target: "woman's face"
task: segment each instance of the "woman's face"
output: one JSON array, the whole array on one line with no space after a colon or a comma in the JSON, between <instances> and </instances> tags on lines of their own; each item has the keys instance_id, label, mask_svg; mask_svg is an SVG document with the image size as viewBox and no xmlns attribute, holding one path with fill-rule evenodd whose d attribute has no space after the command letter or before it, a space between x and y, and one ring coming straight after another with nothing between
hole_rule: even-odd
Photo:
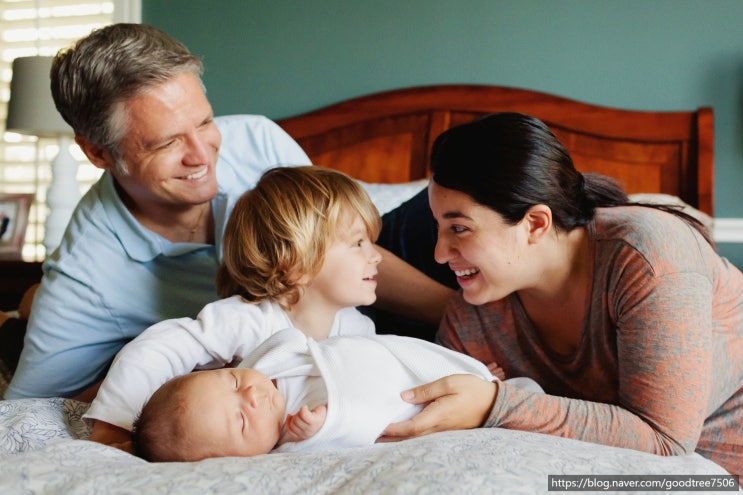
<instances>
[{"instance_id":1,"label":"woman's face","mask_svg":"<svg viewBox=\"0 0 743 495\"><path fill-rule=\"evenodd\" d=\"M463 297L468 303L478 305L498 300L523 287L529 269L527 261L528 228L523 221L511 226L496 212L476 202L467 194L443 187L431 181L428 192L430 205L438 227L438 237L434 255L437 262L449 265L463 291Z\"/></svg>"}]
</instances>

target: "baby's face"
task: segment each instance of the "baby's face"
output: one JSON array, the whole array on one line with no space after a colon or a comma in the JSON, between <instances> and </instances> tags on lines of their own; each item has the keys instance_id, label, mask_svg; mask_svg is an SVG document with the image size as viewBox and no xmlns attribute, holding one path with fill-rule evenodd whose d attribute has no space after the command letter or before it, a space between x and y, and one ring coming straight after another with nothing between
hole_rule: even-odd
<instances>
[{"instance_id":1,"label":"baby's face","mask_svg":"<svg viewBox=\"0 0 743 495\"><path fill-rule=\"evenodd\" d=\"M188 400L184 420L185 430L191 438L190 444L199 451L193 457L251 456L270 452L277 443L280 435L285 413L285 401L271 380L260 372L251 369L239 368L227 368L193 373L188 377Z\"/></svg>"}]
</instances>

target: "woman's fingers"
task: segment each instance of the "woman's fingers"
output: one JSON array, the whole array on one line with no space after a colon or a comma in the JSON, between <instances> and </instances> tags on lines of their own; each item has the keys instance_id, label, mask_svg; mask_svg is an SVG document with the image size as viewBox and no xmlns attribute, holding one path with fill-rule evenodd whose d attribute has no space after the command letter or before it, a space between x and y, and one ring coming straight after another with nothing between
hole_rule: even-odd
<instances>
[{"instance_id":1,"label":"woman's fingers","mask_svg":"<svg viewBox=\"0 0 743 495\"><path fill-rule=\"evenodd\" d=\"M415 404L428 404L419 414L409 420L388 425L378 441L382 442L402 440L439 431L472 428L482 425L489 413L495 400L498 385L487 381L473 375L452 375L431 383L420 386L402 393L401 397L408 402Z\"/></svg>"},{"instance_id":2,"label":"woman's fingers","mask_svg":"<svg viewBox=\"0 0 743 495\"><path fill-rule=\"evenodd\" d=\"M414 404L422 404L433 401L452 392L449 383L451 376L448 376L433 382L419 386L401 393L401 398L407 402Z\"/></svg>"}]
</instances>

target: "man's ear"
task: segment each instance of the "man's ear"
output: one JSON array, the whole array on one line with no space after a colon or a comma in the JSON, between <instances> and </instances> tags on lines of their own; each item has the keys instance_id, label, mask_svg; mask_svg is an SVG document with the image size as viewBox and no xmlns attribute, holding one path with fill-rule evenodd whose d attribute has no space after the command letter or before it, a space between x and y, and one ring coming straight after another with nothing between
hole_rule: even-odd
<instances>
[{"instance_id":1,"label":"man's ear","mask_svg":"<svg viewBox=\"0 0 743 495\"><path fill-rule=\"evenodd\" d=\"M530 243L536 243L547 235L552 230L552 214L551 209L546 205L542 204L538 204L533 206L529 209L524 217L524 219L528 228L528 238Z\"/></svg>"},{"instance_id":2,"label":"man's ear","mask_svg":"<svg viewBox=\"0 0 743 495\"><path fill-rule=\"evenodd\" d=\"M75 137L75 141L92 164L97 167L106 170L114 169L114 163L110 153L106 150L81 136L77 135Z\"/></svg>"}]
</instances>

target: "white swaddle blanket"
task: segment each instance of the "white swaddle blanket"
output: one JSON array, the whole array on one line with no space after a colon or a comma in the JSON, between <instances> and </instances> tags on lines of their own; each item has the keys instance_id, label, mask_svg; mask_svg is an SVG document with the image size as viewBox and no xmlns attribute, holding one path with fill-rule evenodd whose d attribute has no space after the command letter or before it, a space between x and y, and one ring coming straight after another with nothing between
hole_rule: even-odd
<instances>
[{"instance_id":1,"label":"white swaddle blanket","mask_svg":"<svg viewBox=\"0 0 743 495\"><path fill-rule=\"evenodd\" d=\"M317 342L295 329L287 329L274 334L241 362L240 367L253 368L276 380L277 387L286 400L287 412L294 413L305 403L311 408L328 403L327 417L324 424L317 434L304 441L287 443L277 448L275 452L300 452L372 445L389 423L410 419L422 408L405 402L399 397L402 391L449 375L466 373L475 375L489 381L495 379L485 365L471 357L419 339L390 335L356 336L336 336ZM530 379L519 378L505 381L538 392L542 389Z\"/></svg>"}]
</instances>

